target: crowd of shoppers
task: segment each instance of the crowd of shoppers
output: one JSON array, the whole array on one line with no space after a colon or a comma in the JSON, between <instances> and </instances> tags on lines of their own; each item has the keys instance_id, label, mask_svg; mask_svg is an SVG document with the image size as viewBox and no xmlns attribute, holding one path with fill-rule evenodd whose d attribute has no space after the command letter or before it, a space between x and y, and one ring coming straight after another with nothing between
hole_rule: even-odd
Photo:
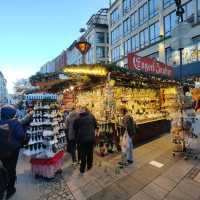
<instances>
[{"instance_id":1,"label":"crowd of shoppers","mask_svg":"<svg viewBox=\"0 0 200 200\"><path fill-rule=\"evenodd\" d=\"M33 113L31 109L28 110L26 114L21 119L17 118L17 109L12 106L5 105L0 108L0 200L6 195L6 199L10 198L15 194L16 190L15 186L16 178L16 168L19 155L20 149L28 140L25 133L29 125L32 120L32 115ZM73 108L69 113L65 113L66 133L68 144L67 148L69 153L71 154L72 164L75 166L80 164L80 174L83 175L86 171L91 169L93 165L93 154L95 143L95 134L97 130L97 122L93 114L85 107L81 107L83 108L77 109ZM124 132L123 137L121 142L122 156L122 161L118 164L122 167L133 163L132 148L133 150L133 136L136 131L136 125L132 117L128 114L128 110L125 108L121 109L122 119L122 125L124 128Z\"/></svg>"}]
</instances>

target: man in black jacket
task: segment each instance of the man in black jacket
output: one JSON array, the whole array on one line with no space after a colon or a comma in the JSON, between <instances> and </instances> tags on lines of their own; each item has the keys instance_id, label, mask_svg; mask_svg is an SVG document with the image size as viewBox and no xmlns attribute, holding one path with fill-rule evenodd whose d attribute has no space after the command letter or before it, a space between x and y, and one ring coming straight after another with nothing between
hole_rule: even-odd
<instances>
[{"instance_id":1,"label":"man in black jacket","mask_svg":"<svg viewBox=\"0 0 200 200\"><path fill-rule=\"evenodd\" d=\"M93 151L95 140L95 130L97 127L97 123L95 117L89 112L87 108L81 108L80 110L79 117L75 120L74 124L74 128L78 145L80 149L81 158L80 173L82 174L85 172L86 164L89 171L92 167L93 163Z\"/></svg>"}]
</instances>

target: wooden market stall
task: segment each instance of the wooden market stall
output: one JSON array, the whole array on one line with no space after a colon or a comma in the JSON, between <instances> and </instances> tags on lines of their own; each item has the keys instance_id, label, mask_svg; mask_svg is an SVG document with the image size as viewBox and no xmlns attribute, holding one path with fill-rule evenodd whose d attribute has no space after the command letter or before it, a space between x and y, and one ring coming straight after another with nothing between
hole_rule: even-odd
<instances>
[{"instance_id":1,"label":"wooden market stall","mask_svg":"<svg viewBox=\"0 0 200 200\"><path fill-rule=\"evenodd\" d=\"M98 121L99 127L99 133L97 136L97 152L103 155L107 154L109 152L115 152L120 148L119 145L120 138L123 132L121 124L120 108L125 105L137 124L137 133L134 137L134 143L139 143L164 133L170 132L170 113L176 112L179 108L178 84L174 80L157 76L151 74L139 73L127 69L109 65L110 66L94 65L80 65L78 66L68 66L64 68L64 72L73 77L73 84L64 90L65 97L72 95L74 96L74 107L86 106L94 115ZM67 102L66 98L64 101Z\"/></svg>"}]
</instances>

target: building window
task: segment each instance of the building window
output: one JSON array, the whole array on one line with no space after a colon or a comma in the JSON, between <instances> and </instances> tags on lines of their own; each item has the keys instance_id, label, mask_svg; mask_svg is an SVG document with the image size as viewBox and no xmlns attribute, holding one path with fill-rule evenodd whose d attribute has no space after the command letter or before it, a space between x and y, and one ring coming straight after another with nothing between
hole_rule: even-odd
<instances>
[{"instance_id":1,"label":"building window","mask_svg":"<svg viewBox=\"0 0 200 200\"><path fill-rule=\"evenodd\" d=\"M198 17L200 20L200 0L197 0L197 11Z\"/></svg>"},{"instance_id":2,"label":"building window","mask_svg":"<svg viewBox=\"0 0 200 200\"><path fill-rule=\"evenodd\" d=\"M124 55L127 56L129 52L130 54L131 50L131 39L130 39L124 42Z\"/></svg>"},{"instance_id":3,"label":"building window","mask_svg":"<svg viewBox=\"0 0 200 200\"><path fill-rule=\"evenodd\" d=\"M149 0L149 17L151 18L157 15L158 13L158 8L159 0Z\"/></svg>"},{"instance_id":4,"label":"building window","mask_svg":"<svg viewBox=\"0 0 200 200\"><path fill-rule=\"evenodd\" d=\"M163 0L163 4L164 8L165 8L171 5L176 1L173 0Z\"/></svg>"},{"instance_id":5,"label":"building window","mask_svg":"<svg viewBox=\"0 0 200 200\"><path fill-rule=\"evenodd\" d=\"M119 21L120 19L120 10L121 9L117 8L111 13L111 25L113 25Z\"/></svg>"},{"instance_id":6,"label":"building window","mask_svg":"<svg viewBox=\"0 0 200 200\"><path fill-rule=\"evenodd\" d=\"M148 4L146 3L141 7L139 9L139 21L140 25L141 25L148 20Z\"/></svg>"},{"instance_id":7,"label":"building window","mask_svg":"<svg viewBox=\"0 0 200 200\"><path fill-rule=\"evenodd\" d=\"M194 14L192 3L192 1L189 2L183 6L185 12L184 13L184 20L186 20L193 16Z\"/></svg>"},{"instance_id":8,"label":"building window","mask_svg":"<svg viewBox=\"0 0 200 200\"><path fill-rule=\"evenodd\" d=\"M155 53L148 55L148 57L154 59L158 60L159 58L159 54L160 53L156 52Z\"/></svg>"},{"instance_id":9,"label":"building window","mask_svg":"<svg viewBox=\"0 0 200 200\"><path fill-rule=\"evenodd\" d=\"M176 13L175 11L171 13L165 17L164 18L164 24L165 32L165 36L170 36L171 34L171 32L175 27L177 23L177 18Z\"/></svg>"},{"instance_id":10,"label":"building window","mask_svg":"<svg viewBox=\"0 0 200 200\"><path fill-rule=\"evenodd\" d=\"M140 47L143 48L148 45L149 39L149 35L148 28L144 29L143 31L141 31L139 35L140 39Z\"/></svg>"},{"instance_id":11,"label":"building window","mask_svg":"<svg viewBox=\"0 0 200 200\"><path fill-rule=\"evenodd\" d=\"M150 26L149 30L150 34L150 43L152 44L158 41L159 41L160 35L160 29L159 22L158 22L154 23L154 24Z\"/></svg>"},{"instance_id":12,"label":"building window","mask_svg":"<svg viewBox=\"0 0 200 200\"><path fill-rule=\"evenodd\" d=\"M131 25L130 18L127 18L123 23L123 33L125 37L131 30Z\"/></svg>"},{"instance_id":13,"label":"building window","mask_svg":"<svg viewBox=\"0 0 200 200\"><path fill-rule=\"evenodd\" d=\"M172 63L172 49L173 48L169 47L165 49L165 62L167 65L171 65Z\"/></svg>"},{"instance_id":14,"label":"building window","mask_svg":"<svg viewBox=\"0 0 200 200\"><path fill-rule=\"evenodd\" d=\"M112 61L116 61L120 59L120 46L116 46L118 47L113 48L111 53L112 57Z\"/></svg>"},{"instance_id":15,"label":"building window","mask_svg":"<svg viewBox=\"0 0 200 200\"><path fill-rule=\"evenodd\" d=\"M115 28L111 33L111 42L112 44L120 39L121 35L121 26L119 26Z\"/></svg>"},{"instance_id":16,"label":"building window","mask_svg":"<svg viewBox=\"0 0 200 200\"><path fill-rule=\"evenodd\" d=\"M96 43L104 43L105 41L105 39L104 32L96 32Z\"/></svg>"},{"instance_id":17,"label":"building window","mask_svg":"<svg viewBox=\"0 0 200 200\"><path fill-rule=\"evenodd\" d=\"M131 5L131 1L129 0L123 0L123 13L124 15L130 11Z\"/></svg>"},{"instance_id":18,"label":"building window","mask_svg":"<svg viewBox=\"0 0 200 200\"><path fill-rule=\"evenodd\" d=\"M137 28L139 24L139 18L137 10L136 12L131 15L131 30L133 30Z\"/></svg>"},{"instance_id":19,"label":"building window","mask_svg":"<svg viewBox=\"0 0 200 200\"><path fill-rule=\"evenodd\" d=\"M136 35L131 38L131 42L132 44L131 47L132 45L132 50L133 52L139 50L139 35L138 34Z\"/></svg>"},{"instance_id":20,"label":"building window","mask_svg":"<svg viewBox=\"0 0 200 200\"><path fill-rule=\"evenodd\" d=\"M99 58L105 58L105 48L103 47L96 47L96 57Z\"/></svg>"}]
</instances>

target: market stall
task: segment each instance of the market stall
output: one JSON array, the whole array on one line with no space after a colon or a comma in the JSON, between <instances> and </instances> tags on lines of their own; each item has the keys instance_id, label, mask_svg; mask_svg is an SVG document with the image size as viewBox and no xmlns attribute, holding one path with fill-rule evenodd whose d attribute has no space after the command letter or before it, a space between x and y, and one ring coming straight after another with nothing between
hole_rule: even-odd
<instances>
[{"instance_id":1,"label":"market stall","mask_svg":"<svg viewBox=\"0 0 200 200\"><path fill-rule=\"evenodd\" d=\"M123 130L121 126L121 122L120 109L122 106L126 106L137 124L138 128L137 134L134 137L134 143L143 142L151 138L170 131L170 113L176 112L179 108L179 100L177 88L177 83L172 80L151 75L148 76L140 73L132 73L128 69L111 66L91 65L82 65L78 66L67 66L64 70L65 73L70 74L75 79L77 79L77 85L75 80L73 84L73 89L68 88L63 92L66 93L72 94L75 98L73 103L75 107L86 106L93 113L97 120L99 125L99 132L97 136L97 152L104 155L110 152L114 152L119 150L119 143ZM80 81L81 76L86 76L89 78L83 78L84 81Z\"/></svg>"},{"instance_id":2,"label":"market stall","mask_svg":"<svg viewBox=\"0 0 200 200\"><path fill-rule=\"evenodd\" d=\"M33 110L32 122L31 122L29 127L27 131L27 138L30 138L28 144L25 148L23 153L31 158L31 162L32 172L33 176L37 177L39 176L47 178L53 178L57 172L61 171L61 168L63 163L64 151L66 144L65 128L63 119L62 115L59 110L59 105L57 104L57 100L58 96L54 94L44 93L36 93L34 94L30 94L26 96L26 101L32 102Z\"/></svg>"}]
</instances>

